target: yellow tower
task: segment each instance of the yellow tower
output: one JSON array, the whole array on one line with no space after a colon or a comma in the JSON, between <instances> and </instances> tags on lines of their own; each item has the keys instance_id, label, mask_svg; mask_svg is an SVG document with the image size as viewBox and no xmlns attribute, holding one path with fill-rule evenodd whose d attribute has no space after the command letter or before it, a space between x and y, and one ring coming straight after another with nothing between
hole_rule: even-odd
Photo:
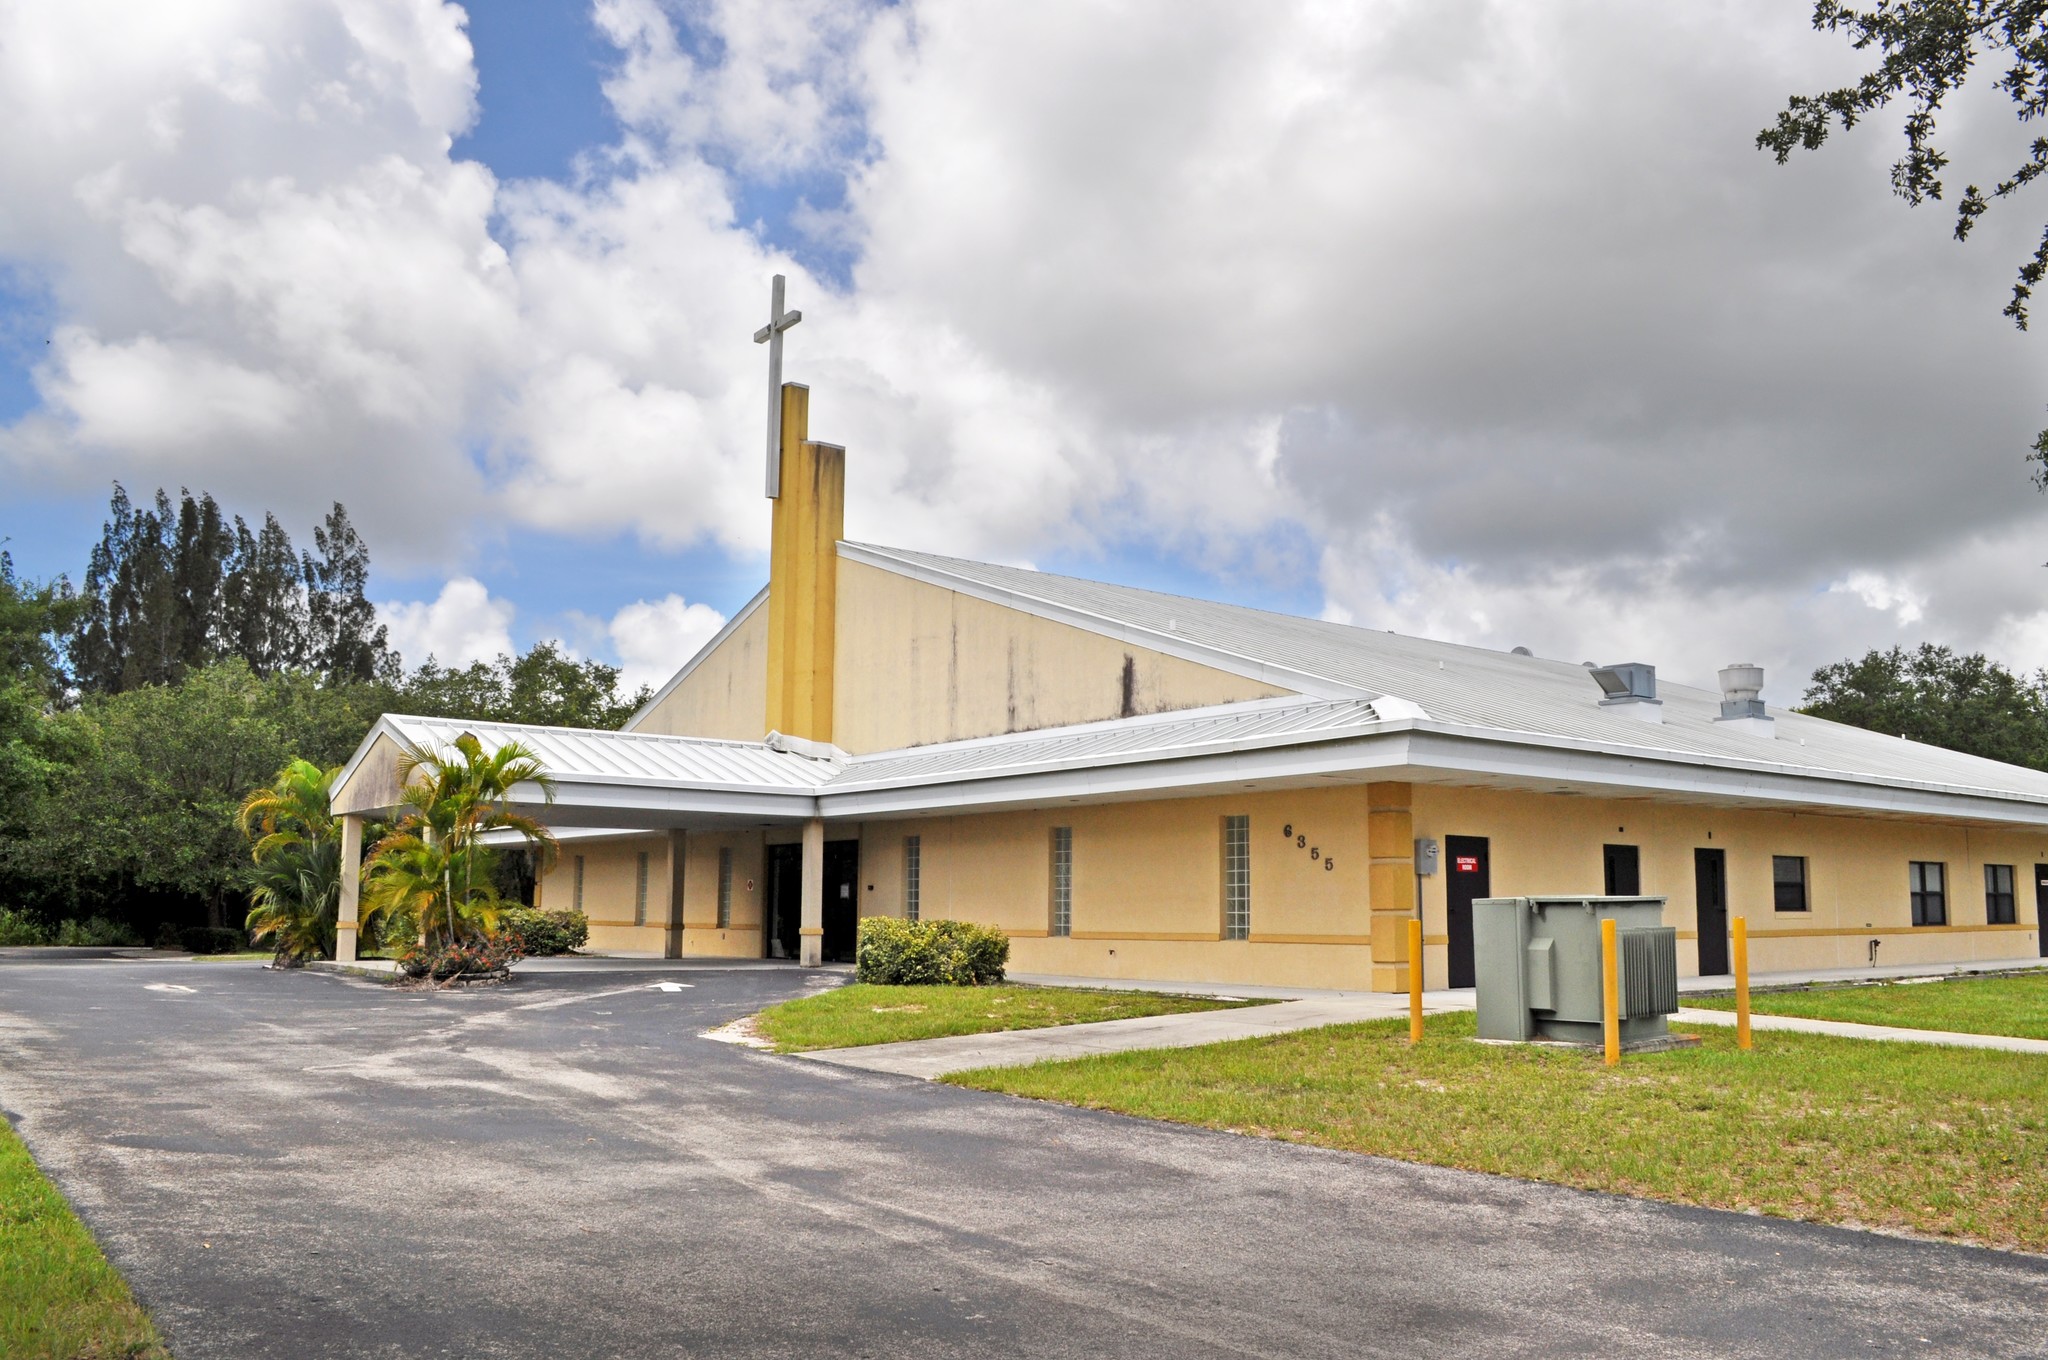
<instances>
[{"instance_id":1,"label":"yellow tower","mask_svg":"<svg viewBox=\"0 0 2048 1360\"><path fill-rule=\"evenodd\" d=\"M826 744L833 740L833 670L836 629L837 544L844 530L845 449L808 440L808 387L788 382L781 387L778 495L773 502L768 651L767 720L771 731Z\"/></svg>"}]
</instances>

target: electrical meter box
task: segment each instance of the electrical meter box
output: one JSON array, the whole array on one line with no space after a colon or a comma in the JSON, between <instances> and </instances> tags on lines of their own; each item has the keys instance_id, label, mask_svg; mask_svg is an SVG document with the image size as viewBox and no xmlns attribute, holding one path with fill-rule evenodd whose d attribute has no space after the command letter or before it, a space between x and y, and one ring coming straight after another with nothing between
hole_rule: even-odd
<instances>
[{"instance_id":1,"label":"electrical meter box","mask_svg":"<svg viewBox=\"0 0 2048 1360\"><path fill-rule=\"evenodd\" d=\"M1559 896L1479 899L1473 903L1477 1028L1480 1039L1523 1041L1538 1039L1589 1045L1604 1043L1601 921L1612 918L1617 924L1620 1030L1624 1047L1669 1042L1668 1016L1678 1010L1676 930L1662 925L1664 897Z\"/></svg>"}]
</instances>

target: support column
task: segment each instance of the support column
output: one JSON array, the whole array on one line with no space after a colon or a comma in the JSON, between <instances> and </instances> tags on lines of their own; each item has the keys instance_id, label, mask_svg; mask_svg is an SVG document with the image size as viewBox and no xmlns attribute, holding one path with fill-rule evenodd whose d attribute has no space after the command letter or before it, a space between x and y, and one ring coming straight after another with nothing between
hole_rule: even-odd
<instances>
[{"instance_id":1,"label":"support column","mask_svg":"<svg viewBox=\"0 0 2048 1360\"><path fill-rule=\"evenodd\" d=\"M824 881L823 866L825 831L823 819L813 818L805 823L802 834L800 937L800 964L806 967L818 966L822 961L822 916Z\"/></svg>"},{"instance_id":2,"label":"support column","mask_svg":"<svg viewBox=\"0 0 2048 1360\"><path fill-rule=\"evenodd\" d=\"M1370 986L1374 992L1407 992L1409 984L1409 969L1416 961L1409 960L1407 923L1414 918L1416 905L1413 850L1412 786L1407 783L1373 783L1367 786L1367 805L1372 968Z\"/></svg>"},{"instance_id":3,"label":"support column","mask_svg":"<svg viewBox=\"0 0 2048 1360\"><path fill-rule=\"evenodd\" d=\"M682 957L684 940L685 874L687 844L685 831L670 830L667 837L666 876L668 885L664 957L673 959Z\"/></svg>"},{"instance_id":4,"label":"support column","mask_svg":"<svg viewBox=\"0 0 2048 1360\"><path fill-rule=\"evenodd\" d=\"M340 874L340 893L337 924L336 959L340 962L354 962L357 957L363 818L357 814L344 814L341 819Z\"/></svg>"}]
</instances>

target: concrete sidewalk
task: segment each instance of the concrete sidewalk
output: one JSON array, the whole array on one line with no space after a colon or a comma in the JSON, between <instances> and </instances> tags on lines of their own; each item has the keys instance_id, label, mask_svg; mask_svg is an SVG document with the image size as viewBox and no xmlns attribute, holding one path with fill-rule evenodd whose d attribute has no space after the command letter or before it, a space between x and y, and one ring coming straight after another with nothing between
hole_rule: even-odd
<instances>
[{"instance_id":1,"label":"concrete sidewalk","mask_svg":"<svg viewBox=\"0 0 2048 1360\"><path fill-rule=\"evenodd\" d=\"M927 1079L976 1068L1016 1066L1122 1051L1190 1047L1327 1026L1405 1017L1409 1005L1406 995L1356 992L1318 992L1270 1005L816 1051L799 1056L836 1065ZM1753 1029L1823 1034L1836 1037L2048 1055L2048 1040L1826 1021L1752 1013ZM1273 988L1232 988L1195 984L1125 982L1111 985L1123 990L1151 990L1242 997L1283 992ZM1424 993L1425 1015L1473 1010L1476 996L1471 988ZM1679 1024L1733 1026L1734 1012L1682 1007L1672 1019ZM1776 986L1836 979L1832 974L1774 974ZM1894 976L1917 977L1944 976L1961 969L1899 970ZM1064 979L1018 977L1042 985L1063 985ZM1682 987L1687 991L1718 990L1711 987ZM1075 982L1102 987L1100 981Z\"/></svg>"},{"instance_id":2,"label":"concrete sidewalk","mask_svg":"<svg viewBox=\"0 0 2048 1360\"><path fill-rule=\"evenodd\" d=\"M1941 1046L1998 1050L2048 1056L2048 1040L1954 1031L1927 1030L1752 1013L1752 1029L1810 1033L1861 1040L1907 1042ZM1673 1018L1675 1023L1732 1027L1736 1022L1735 1012L1682 1007Z\"/></svg>"},{"instance_id":3,"label":"concrete sidewalk","mask_svg":"<svg viewBox=\"0 0 2048 1360\"><path fill-rule=\"evenodd\" d=\"M1409 1009L1406 996L1361 993L1344 996L1323 996L1227 1010L1156 1016L816 1051L799 1056L836 1065L928 1079L975 1068L1020 1065L1122 1051L1189 1047L1334 1025L1404 1017ZM1425 1014L1471 1009L1471 991L1424 993Z\"/></svg>"}]
</instances>

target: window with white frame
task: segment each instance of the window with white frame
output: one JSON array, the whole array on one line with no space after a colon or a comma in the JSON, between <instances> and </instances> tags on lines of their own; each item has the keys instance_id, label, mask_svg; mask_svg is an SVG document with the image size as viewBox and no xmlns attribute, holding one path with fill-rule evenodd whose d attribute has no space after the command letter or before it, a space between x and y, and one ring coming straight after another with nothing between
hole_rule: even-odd
<instances>
[{"instance_id":1,"label":"window with white frame","mask_svg":"<svg viewBox=\"0 0 2048 1360\"><path fill-rule=\"evenodd\" d=\"M1945 864L1938 862L1916 862L1909 863L1909 887L1911 907L1911 923L1915 926L1938 926L1947 924L1945 894Z\"/></svg>"},{"instance_id":2,"label":"window with white frame","mask_svg":"<svg viewBox=\"0 0 2048 1360\"><path fill-rule=\"evenodd\" d=\"M733 850L729 847L721 847L719 851L716 919L719 930L730 928L733 888Z\"/></svg>"},{"instance_id":3,"label":"window with white frame","mask_svg":"<svg viewBox=\"0 0 2048 1360\"><path fill-rule=\"evenodd\" d=\"M1070 827L1054 827L1051 833L1051 892L1049 933L1054 936L1069 936L1071 932L1072 885L1072 831Z\"/></svg>"},{"instance_id":4,"label":"window with white frame","mask_svg":"<svg viewBox=\"0 0 2048 1360\"><path fill-rule=\"evenodd\" d=\"M649 871L649 853L643 851L637 855L634 918L634 925L645 926Z\"/></svg>"},{"instance_id":5,"label":"window with white frame","mask_svg":"<svg viewBox=\"0 0 2048 1360\"><path fill-rule=\"evenodd\" d=\"M1985 864L1986 914L1987 924L2016 924L2015 869L2012 865Z\"/></svg>"},{"instance_id":6,"label":"window with white frame","mask_svg":"<svg viewBox=\"0 0 2048 1360\"><path fill-rule=\"evenodd\" d=\"M1251 913L1250 884L1250 832L1248 815L1230 815L1223 818L1222 862L1223 866L1223 938L1227 940L1248 939Z\"/></svg>"},{"instance_id":7,"label":"window with white frame","mask_svg":"<svg viewBox=\"0 0 2048 1360\"><path fill-rule=\"evenodd\" d=\"M904 838L904 898L905 920L916 923L920 918L921 870L921 836L911 835Z\"/></svg>"}]
</instances>

